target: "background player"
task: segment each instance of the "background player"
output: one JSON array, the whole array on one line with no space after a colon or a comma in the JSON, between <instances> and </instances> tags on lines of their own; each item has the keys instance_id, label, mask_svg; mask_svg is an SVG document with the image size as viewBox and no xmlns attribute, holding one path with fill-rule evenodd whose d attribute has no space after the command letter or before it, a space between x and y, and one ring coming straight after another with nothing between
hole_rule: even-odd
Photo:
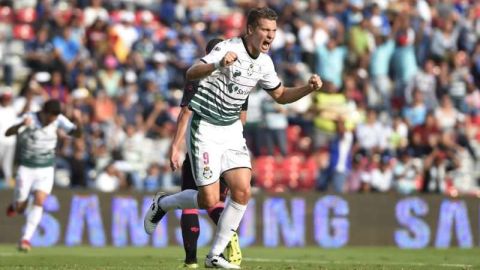
<instances>
[{"instance_id":1,"label":"background player","mask_svg":"<svg viewBox=\"0 0 480 270\"><path fill-rule=\"evenodd\" d=\"M170 165L172 170L179 169L180 151L183 143L188 121L192 113L188 108L188 104L197 91L198 81L188 81L184 89L184 92L180 106L182 107L177 120L177 128L170 149ZM185 251L185 257L184 266L187 268L197 268L197 243L200 232L198 213L198 209L182 209L181 224L183 243ZM235 264L240 265L242 257L238 237L239 236L235 233L226 249L224 253L225 257L231 262ZM182 165L182 190L190 189L197 190L197 188L192 174L192 170L189 158L187 154ZM221 213L224 208L224 203L228 190L227 186L222 181L220 184L220 202L213 207L207 210L209 216L216 225ZM208 54L223 39L211 39L206 46L206 53ZM248 105L246 101L242 107L240 118L243 124L246 122L246 112Z\"/></svg>"},{"instance_id":2,"label":"background player","mask_svg":"<svg viewBox=\"0 0 480 270\"><path fill-rule=\"evenodd\" d=\"M74 111L73 116L75 124L61 114L61 103L57 100L49 100L45 102L41 111L28 113L24 115L19 123L10 127L5 134L7 136L18 135L19 153L19 164L14 192L14 202L7 209L7 216L14 216L18 213L24 213L29 195L33 193L33 205L26 215L26 225L18 247L20 251L29 251L31 247L30 241L41 219L43 212L43 204L50 193L52 189L54 181L54 173L55 151L57 143L57 129L62 129L69 134L77 137L81 137L81 116L80 111Z\"/></svg>"}]
</instances>

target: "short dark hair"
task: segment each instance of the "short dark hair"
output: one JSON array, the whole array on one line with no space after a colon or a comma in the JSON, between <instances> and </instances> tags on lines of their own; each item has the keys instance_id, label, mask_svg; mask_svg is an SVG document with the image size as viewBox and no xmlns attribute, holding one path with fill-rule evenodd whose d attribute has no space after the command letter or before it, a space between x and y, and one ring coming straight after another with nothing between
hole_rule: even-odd
<instances>
[{"instance_id":1,"label":"short dark hair","mask_svg":"<svg viewBox=\"0 0 480 270\"><path fill-rule=\"evenodd\" d=\"M223 41L223 39L218 38L214 38L212 39L207 43L206 48L206 54L209 54L214 48L217 44Z\"/></svg>"},{"instance_id":2,"label":"short dark hair","mask_svg":"<svg viewBox=\"0 0 480 270\"><path fill-rule=\"evenodd\" d=\"M247 17L247 27L251 26L250 27L254 28L257 26L260 19L277 20L278 16L276 12L273 10L267 7L262 7L264 8L254 8L249 11Z\"/></svg>"},{"instance_id":3,"label":"short dark hair","mask_svg":"<svg viewBox=\"0 0 480 270\"><path fill-rule=\"evenodd\" d=\"M59 115L61 112L61 105L59 101L55 99L51 99L47 101L46 101L43 106L42 111L45 113L53 115Z\"/></svg>"}]
</instances>

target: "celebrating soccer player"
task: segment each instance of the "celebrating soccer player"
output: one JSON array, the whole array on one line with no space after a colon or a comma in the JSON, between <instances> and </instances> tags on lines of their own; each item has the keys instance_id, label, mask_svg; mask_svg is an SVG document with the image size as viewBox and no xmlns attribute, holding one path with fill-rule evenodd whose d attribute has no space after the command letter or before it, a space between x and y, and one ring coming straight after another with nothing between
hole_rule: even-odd
<instances>
[{"instance_id":1,"label":"celebrating soccer player","mask_svg":"<svg viewBox=\"0 0 480 270\"><path fill-rule=\"evenodd\" d=\"M197 91L198 81L190 81L185 85L182 100L180 105L182 108L178 117L176 131L170 149L170 164L172 171L179 168L180 153L181 145L183 144L188 121L193 111L187 108L190 101ZM184 265L187 268L198 268L197 259L197 243L200 232L198 213L198 209L183 209L181 219L181 224L183 243L186 255ZM242 258L238 236L235 232L224 254L227 259L234 264L240 265ZM192 169L189 157L187 156L182 165L182 190L193 189L191 190L198 190L192 174ZM217 224L221 213L224 208L224 203L228 188L222 181L220 184L220 198L221 202L211 208L207 209L208 214L214 223ZM211 39L206 46L207 55L218 43L224 41L221 39ZM248 105L248 99L242 107L240 118L243 124L246 120L246 112Z\"/></svg>"},{"instance_id":2,"label":"celebrating soccer player","mask_svg":"<svg viewBox=\"0 0 480 270\"><path fill-rule=\"evenodd\" d=\"M261 87L271 95L276 102L284 104L293 102L321 88L322 82L318 75L312 75L305 86L286 88L281 83L268 52L275 36L277 14L269 8L250 9L247 20L246 36L239 38L232 38L219 43L208 55L202 58L200 63L193 65L187 72L187 80L199 80L197 92L189 103L189 109L193 111L189 124L187 139L188 152L193 170L193 174L198 190L184 190L171 196L158 192L144 219L145 231L150 234L168 210L177 209L202 208L207 209L216 205L220 201L219 182L221 175L231 191L219 220L213 244L205 260L205 267L239 269L240 267L228 261L221 255L238 227L246 209L250 196L251 165L249 153L242 133L243 127L239 117L241 109L251 90L257 86Z\"/></svg>"}]
</instances>

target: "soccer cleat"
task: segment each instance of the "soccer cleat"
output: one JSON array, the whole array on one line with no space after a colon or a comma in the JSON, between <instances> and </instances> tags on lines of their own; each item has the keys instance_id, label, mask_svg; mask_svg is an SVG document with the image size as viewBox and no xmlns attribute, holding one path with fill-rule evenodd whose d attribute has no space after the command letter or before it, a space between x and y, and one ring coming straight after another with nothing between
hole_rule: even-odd
<instances>
[{"instance_id":1,"label":"soccer cleat","mask_svg":"<svg viewBox=\"0 0 480 270\"><path fill-rule=\"evenodd\" d=\"M17 213L14 208L13 204L11 204L7 207L6 211L6 215L9 217L13 217L16 216Z\"/></svg>"},{"instance_id":2,"label":"soccer cleat","mask_svg":"<svg viewBox=\"0 0 480 270\"><path fill-rule=\"evenodd\" d=\"M195 269L199 268L199 265L196 263L184 263L183 268L191 269Z\"/></svg>"},{"instance_id":3,"label":"soccer cleat","mask_svg":"<svg viewBox=\"0 0 480 270\"><path fill-rule=\"evenodd\" d=\"M166 213L167 212L163 211L158 203L159 199L166 196L166 194L162 192L159 192L154 196L153 201L144 218L144 228L146 233L150 235L153 233L158 223L163 217Z\"/></svg>"},{"instance_id":4,"label":"soccer cleat","mask_svg":"<svg viewBox=\"0 0 480 270\"><path fill-rule=\"evenodd\" d=\"M224 258L223 255L218 255L208 256L208 254L205 260L205 267L208 268L214 268L233 269L242 269L238 265L231 263Z\"/></svg>"},{"instance_id":5,"label":"soccer cleat","mask_svg":"<svg viewBox=\"0 0 480 270\"><path fill-rule=\"evenodd\" d=\"M230 263L237 265L240 265L242 260L242 255L239 242L238 234L235 231L230 241L228 244L225 250L224 254Z\"/></svg>"},{"instance_id":6,"label":"soccer cleat","mask_svg":"<svg viewBox=\"0 0 480 270\"><path fill-rule=\"evenodd\" d=\"M29 252L31 249L31 245L29 241L27 240L21 240L18 246L18 250L22 252Z\"/></svg>"}]
</instances>

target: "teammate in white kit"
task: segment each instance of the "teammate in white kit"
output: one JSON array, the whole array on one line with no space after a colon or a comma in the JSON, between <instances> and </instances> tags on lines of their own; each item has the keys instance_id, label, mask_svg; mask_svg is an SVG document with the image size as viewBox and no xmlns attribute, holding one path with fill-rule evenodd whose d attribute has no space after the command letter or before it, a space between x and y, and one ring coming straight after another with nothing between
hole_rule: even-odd
<instances>
[{"instance_id":1,"label":"teammate in white kit","mask_svg":"<svg viewBox=\"0 0 480 270\"><path fill-rule=\"evenodd\" d=\"M321 88L322 82L318 75L312 75L305 86L286 88L281 83L268 52L275 36L277 14L269 8L250 9L247 20L246 36L226 40L220 43L206 56L202 58L200 63L193 65L187 72L187 80L199 80L198 90L188 106L193 111L187 136L187 145L193 173L198 190L185 190L172 195L158 193L144 219L145 231L150 234L167 211L174 209L202 208L208 209L220 201L219 186L220 175L224 178L231 191L230 197L219 220L212 247L205 261L205 267L240 269L238 265L232 264L221 255L234 233L237 229L246 209L250 196L251 165L249 153L242 133L243 129L239 116L242 106L252 89L258 86L266 91L279 103L284 104L293 102Z\"/></svg>"},{"instance_id":2,"label":"teammate in white kit","mask_svg":"<svg viewBox=\"0 0 480 270\"><path fill-rule=\"evenodd\" d=\"M23 116L19 123L7 129L5 136L18 135L17 142L19 145L19 164L16 181L14 195L14 202L8 207L7 212L8 216L24 213L29 195L33 194L33 205L26 215L26 226L18 247L20 251L29 251L31 248L30 240L34 233L41 219L43 211L43 204L52 189L54 180L54 173L55 151L57 143L57 129L62 129L69 134L77 137L81 136L80 120L81 116L79 111L74 111L74 118L75 124L61 114L61 103L57 100L49 100L45 102L41 111L33 113L28 113Z\"/></svg>"}]
</instances>

